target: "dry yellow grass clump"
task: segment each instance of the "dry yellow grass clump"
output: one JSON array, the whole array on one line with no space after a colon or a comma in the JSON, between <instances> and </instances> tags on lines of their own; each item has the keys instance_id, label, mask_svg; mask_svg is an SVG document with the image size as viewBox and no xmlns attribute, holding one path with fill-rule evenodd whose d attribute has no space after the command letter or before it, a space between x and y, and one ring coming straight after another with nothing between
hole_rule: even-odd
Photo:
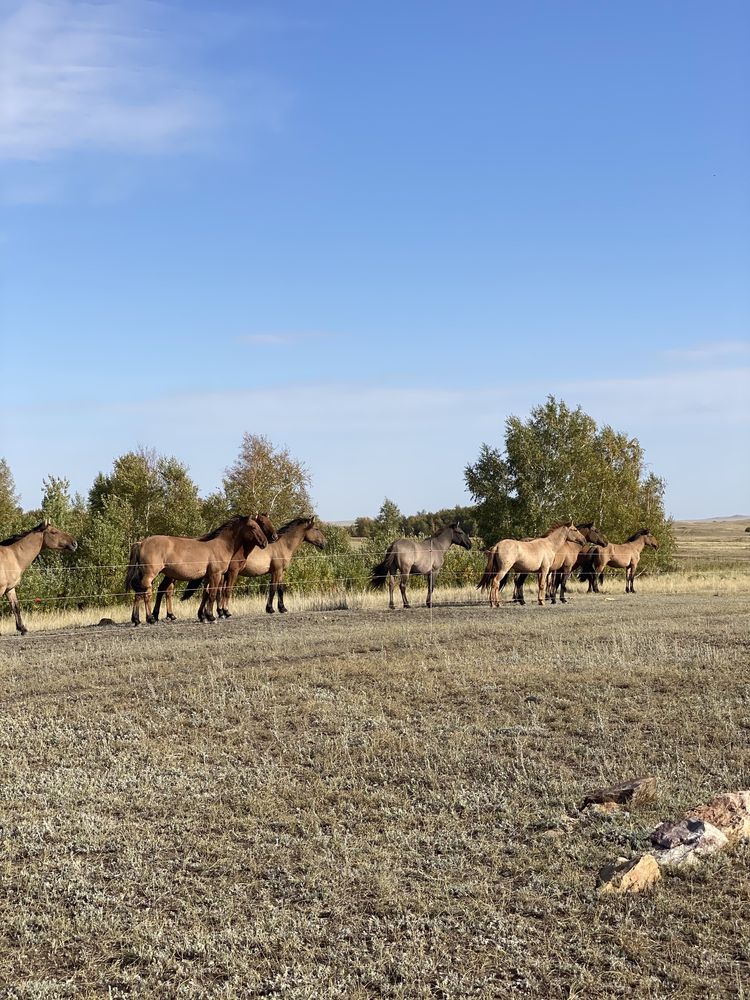
<instances>
[{"instance_id":1,"label":"dry yellow grass clump","mask_svg":"<svg viewBox=\"0 0 750 1000\"><path fill-rule=\"evenodd\" d=\"M750 603L747 593L625 595L612 587L610 599L576 593L567 607L438 606L434 611L299 611L272 618L257 610L216 625L93 626L0 639L3 780L0 981L7 997L142 997L417 998L746 996L750 961L748 847L720 856L689 876L667 878L650 896L599 900L594 877L602 863L643 848L650 828L723 790L749 786L750 695L747 673ZM658 776L662 797L641 811L568 824L562 818L592 788L648 772Z\"/></svg>"}]
</instances>

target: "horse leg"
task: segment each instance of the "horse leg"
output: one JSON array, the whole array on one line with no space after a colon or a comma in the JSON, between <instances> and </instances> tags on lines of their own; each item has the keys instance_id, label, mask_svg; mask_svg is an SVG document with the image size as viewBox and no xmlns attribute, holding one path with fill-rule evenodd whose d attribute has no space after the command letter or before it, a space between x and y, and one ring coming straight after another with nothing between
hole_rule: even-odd
<instances>
[{"instance_id":1,"label":"horse leg","mask_svg":"<svg viewBox=\"0 0 750 1000\"><path fill-rule=\"evenodd\" d=\"M285 588L283 583L280 579L277 586L278 601L277 599L279 613L286 613L288 609L285 605L284 600L284 594Z\"/></svg>"},{"instance_id":2,"label":"horse leg","mask_svg":"<svg viewBox=\"0 0 750 1000\"><path fill-rule=\"evenodd\" d=\"M234 567L231 563L228 571L224 574L222 584L218 610L217 612L219 617L230 618L231 614L228 609L229 600L231 596L239 574L239 566Z\"/></svg>"},{"instance_id":3,"label":"horse leg","mask_svg":"<svg viewBox=\"0 0 750 1000\"><path fill-rule=\"evenodd\" d=\"M568 580L571 574L564 571L560 572L560 603L567 603L566 590Z\"/></svg>"},{"instance_id":4,"label":"horse leg","mask_svg":"<svg viewBox=\"0 0 750 1000\"><path fill-rule=\"evenodd\" d=\"M539 606L544 606L545 590L548 571L547 567L542 566L537 574L538 591L537 596Z\"/></svg>"},{"instance_id":5,"label":"horse leg","mask_svg":"<svg viewBox=\"0 0 750 1000\"><path fill-rule=\"evenodd\" d=\"M153 625L156 621L152 611L152 604L151 604L153 595L152 584L152 578L148 583L143 592L144 605L146 616L146 622Z\"/></svg>"},{"instance_id":6,"label":"horse leg","mask_svg":"<svg viewBox=\"0 0 750 1000\"><path fill-rule=\"evenodd\" d=\"M394 596L395 582L395 574L390 574L390 572L388 576L389 598L389 609L394 610L395 608Z\"/></svg>"},{"instance_id":7,"label":"horse leg","mask_svg":"<svg viewBox=\"0 0 750 1000\"><path fill-rule=\"evenodd\" d=\"M408 609L410 606L407 596L407 585L409 574L401 570L400 577L399 587L401 594L404 608Z\"/></svg>"},{"instance_id":8,"label":"horse leg","mask_svg":"<svg viewBox=\"0 0 750 1000\"><path fill-rule=\"evenodd\" d=\"M513 603L522 604L524 603L523 589L527 574L523 573L517 573L514 580L514 588L512 601Z\"/></svg>"},{"instance_id":9,"label":"horse leg","mask_svg":"<svg viewBox=\"0 0 750 1000\"><path fill-rule=\"evenodd\" d=\"M153 615L154 621L159 621L161 602L166 593L167 599L167 619L174 620L175 616L172 614L170 586L173 592L174 586L174 581L167 576L164 576L158 588L153 610Z\"/></svg>"},{"instance_id":10,"label":"horse leg","mask_svg":"<svg viewBox=\"0 0 750 1000\"><path fill-rule=\"evenodd\" d=\"M269 588L266 606L265 609L267 613L274 614L275 610L273 604L277 591L277 586L273 579L269 585Z\"/></svg>"},{"instance_id":11,"label":"horse leg","mask_svg":"<svg viewBox=\"0 0 750 1000\"><path fill-rule=\"evenodd\" d=\"M198 609L197 614L198 618L201 622L205 621L205 612L207 601L207 593L206 584L204 580L204 588L201 596L201 600Z\"/></svg>"},{"instance_id":12,"label":"horse leg","mask_svg":"<svg viewBox=\"0 0 750 1000\"><path fill-rule=\"evenodd\" d=\"M222 578L223 574L214 572L207 577L204 589L206 602L203 620L209 622L215 622L214 607L219 598L221 589Z\"/></svg>"},{"instance_id":13,"label":"horse leg","mask_svg":"<svg viewBox=\"0 0 750 1000\"><path fill-rule=\"evenodd\" d=\"M557 575L558 575L556 571L550 570L547 575L547 579L545 599L549 598L552 604L557 604L556 595L558 583Z\"/></svg>"},{"instance_id":14,"label":"horse leg","mask_svg":"<svg viewBox=\"0 0 750 1000\"><path fill-rule=\"evenodd\" d=\"M16 630L22 634L20 635L25 635L28 631L22 620L20 604L16 594L15 587L7 589L6 596L14 614L16 623Z\"/></svg>"},{"instance_id":15,"label":"horse leg","mask_svg":"<svg viewBox=\"0 0 750 1000\"><path fill-rule=\"evenodd\" d=\"M167 612L166 617L168 621L176 621L176 616L173 609L173 599L175 588L175 582L172 578L169 585L166 589L166 596Z\"/></svg>"},{"instance_id":16,"label":"horse leg","mask_svg":"<svg viewBox=\"0 0 750 1000\"><path fill-rule=\"evenodd\" d=\"M139 606L141 598L140 592L136 591L134 595L133 606L131 613L131 621L134 626L140 625L140 619Z\"/></svg>"},{"instance_id":17,"label":"horse leg","mask_svg":"<svg viewBox=\"0 0 750 1000\"><path fill-rule=\"evenodd\" d=\"M432 600L434 585L434 573L435 572L431 571L426 574L427 580L427 592L426 607L431 608L432 606Z\"/></svg>"}]
</instances>

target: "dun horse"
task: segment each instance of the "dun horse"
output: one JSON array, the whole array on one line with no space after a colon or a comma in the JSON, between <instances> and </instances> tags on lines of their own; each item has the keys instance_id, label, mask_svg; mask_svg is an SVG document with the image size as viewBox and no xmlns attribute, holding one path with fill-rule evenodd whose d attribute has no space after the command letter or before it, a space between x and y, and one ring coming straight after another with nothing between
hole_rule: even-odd
<instances>
[{"instance_id":1,"label":"dun horse","mask_svg":"<svg viewBox=\"0 0 750 1000\"><path fill-rule=\"evenodd\" d=\"M457 522L445 527L435 535L423 540L404 538L396 540L389 546L384 560L373 569L371 579L373 589L383 589L387 579L389 588L389 608L395 609L394 597L395 577L397 571L400 575L399 587L401 594L404 608L410 608L406 591L409 575L414 574L426 576L428 587L426 606L431 608L435 577L441 568L447 551L453 543L466 549L471 550L471 541Z\"/></svg>"},{"instance_id":2,"label":"dun horse","mask_svg":"<svg viewBox=\"0 0 750 1000\"><path fill-rule=\"evenodd\" d=\"M484 573L477 588L484 590L490 588L489 606L499 607L498 590L505 588L510 572L514 569L526 574L536 573L538 580L538 603L543 606L547 577L557 553L567 541L585 543L584 535L571 522L553 525L544 536L526 541L511 539L501 540L488 550L488 558ZM557 602L553 591L552 604Z\"/></svg>"},{"instance_id":3,"label":"dun horse","mask_svg":"<svg viewBox=\"0 0 750 1000\"><path fill-rule=\"evenodd\" d=\"M292 520L279 529L277 538L263 550L254 549L249 554L243 565L239 560L233 562L225 577L217 614L229 619L228 603L238 576L255 577L270 574L271 578L265 611L270 614L274 613L274 597L277 597L278 611L285 614L287 610L284 601L284 574L299 546L304 542L322 550L327 543L325 536L315 524L314 518L306 517ZM183 601L188 599L197 587L199 581L191 581L182 596Z\"/></svg>"},{"instance_id":4,"label":"dun horse","mask_svg":"<svg viewBox=\"0 0 750 1000\"><path fill-rule=\"evenodd\" d=\"M157 592L153 613L154 622L159 620L162 597L166 597L167 607L167 619L171 621L177 620L173 610L173 598L176 579L165 573ZM273 542L279 537L267 513L260 513L253 519L260 528L268 542ZM248 556L249 551L257 551L258 545L249 550L242 546L233 555L230 564L230 569L236 564L242 565ZM207 595L205 589L198 613L199 620L214 620L208 618L206 614ZM195 592L202 581L200 577L189 582L186 592L188 597ZM222 617L222 591L217 599L217 616ZM200 537L196 541L209 541L215 536L215 532L211 532ZM182 600L186 599L184 594Z\"/></svg>"},{"instance_id":5,"label":"dun horse","mask_svg":"<svg viewBox=\"0 0 750 1000\"><path fill-rule=\"evenodd\" d=\"M147 623L153 624L156 620L151 611L152 585L156 576L163 571L170 580L191 580L197 578L204 580L204 594L208 610L204 620L214 621L213 606L218 597L223 577L238 549L246 555L254 546L265 547L267 543L266 536L254 519L236 515L214 531L200 539L160 535L151 536L131 546L130 562L125 579L125 590L134 589L135 595L131 619L134 625L140 624L139 603L143 600Z\"/></svg>"},{"instance_id":6,"label":"dun horse","mask_svg":"<svg viewBox=\"0 0 750 1000\"><path fill-rule=\"evenodd\" d=\"M598 584L603 584L605 567L625 569L625 593L635 593L634 584L635 573L644 547L648 546L658 550L660 544L647 528L641 528L623 543L611 543L594 551L581 571L579 579L589 579L589 588L598 592Z\"/></svg>"},{"instance_id":7,"label":"dun horse","mask_svg":"<svg viewBox=\"0 0 750 1000\"><path fill-rule=\"evenodd\" d=\"M16 620L16 630L24 635L28 632L22 620L20 605L15 591L24 572L43 549L76 551L77 543L73 537L52 525L47 519L28 531L20 533L0 542L0 596L5 594L12 609Z\"/></svg>"},{"instance_id":8,"label":"dun horse","mask_svg":"<svg viewBox=\"0 0 750 1000\"><path fill-rule=\"evenodd\" d=\"M561 603L567 603L566 591L569 578L581 563L585 550L579 542L566 541L558 551L552 564L547 583L547 598L553 598L559 589ZM576 528L581 532L587 542L594 546L604 546L608 544L607 538L597 529L592 522L576 524ZM513 601L524 605L523 587L528 573L519 573L515 579Z\"/></svg>"}]
</instances>

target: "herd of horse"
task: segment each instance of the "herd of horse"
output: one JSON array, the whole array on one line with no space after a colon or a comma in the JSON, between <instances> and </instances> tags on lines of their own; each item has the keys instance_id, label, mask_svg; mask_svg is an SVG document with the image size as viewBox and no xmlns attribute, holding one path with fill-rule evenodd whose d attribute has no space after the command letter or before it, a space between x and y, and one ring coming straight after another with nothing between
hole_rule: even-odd
<instances>
[{"instance_id":1,"label":"herd of horse","mask_svg":"<svg viewBox=\"0 0 750 1000\"><path fill-rule=\"evenodd\" d=\"M322 550L327 541L312 517L298 517L276 530L267 513L254 516L236 516L199 538L162 535L152 535L132 544L125 580L125 591L134 590L131 622L140 625L140 603L144 606L147 623L158 622L162 601L166 597L166 618L175 621L173 598L176 581L187 581L181 600L188 600L203 585L198 617L204 623L230 617L229 604L237 578L270 575L266 612L274 613L274 598L281 613L285 612L283 576L298 548L305 542ZM635 574L644 546L658 548L658 542L645 527L620 544L611 543L592 523L575 524L571 521L553 524L541 538L502 539L486 551L487 561L478 588L489 593L489 607L499 607L499 591L504 588L512 571L516 573L513 602L524 604L523 584L529 574L537 575L537 603L566 601L566 585L573 572L588 583L589 591L599 591L607 566L625 570L625 593L634 593ZM470 550L472 542L458 522L446 526L427 539L401 538L390 544L383 560L371 571L370 586L375 589L389 588L389 608L395 608L394 595L397 576L404 608L410 608L406 588L411 575L423 575L427 581L426 607L432 607L434 584L451 544ZM43 549L76 551L76 539L45 521L33 528L0 542L0 597L5 593L13 611L18 632L26 634L16 590L23 573ZM153 584L162 575L152 607Z\"/></svg>"}]
</instances>

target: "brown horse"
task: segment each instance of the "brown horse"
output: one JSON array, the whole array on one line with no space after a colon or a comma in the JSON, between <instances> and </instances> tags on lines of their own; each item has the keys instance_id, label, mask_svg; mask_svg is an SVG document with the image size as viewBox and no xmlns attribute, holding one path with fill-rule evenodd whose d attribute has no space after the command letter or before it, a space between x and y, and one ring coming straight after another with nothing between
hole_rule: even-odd
<instances>
[{"instance_id":1,"label":"brown horse","mask_svg":"<svg viewBox=\"0 0 750 1000\"><path fill-rule=\"evenodd\" d=\"M644 547L648 546L655 549L659 548L658 540L651 534L648 528L641 528L623 543L611 543L596 550L592 555L591 561L586 570L582 572L580 578L584 579L584 572L593 573L595 584L598 579L598 584L603 585L605 568L609 566L614 568L625 569L625 593L635 593L634 584L634 576ZM596 584L593 589L597 590Z\"/></svg>"},{"instance_id":2,"label":"brown horse","mask_svg":"<svg viewBox=\"0 0 750 1000\"><path fill-rule=\"evenodd\" d=\"M254 549L248 556L243 566L239 561L233 561L232 565L225 576L217 614L226 618L232 617L227 606L238 576L255 577L270 574L271 578L265 611L272 615L275 611L273 604L276 595L279 613L288 612L284 602L284 574L299 546L305 541L319 549L323 549L327 543L326 539L311 517L293 519L278 530L278 538L263 550ZM187 600L196 590L201 581L195 580L189 583L182 595L182 600Z\"/></svg>"},{"instance_id":3,"label":"brown horse","mask_svg":"<svg viewBox=\"0 0 750 1000\"><path fill-rule=\"evenodd\" d=\"M459 521L446 526L434 535L426 539L421 540L410 538L397 539L389 546L384 560L373 569L370 584L373 589L383 589L387 579L389 588L389 609L395 609L394 597L395 579L396 572L400 574L399 586L404 608L410 608L406 590L410 574L424 575L427 579L427 591L426 606L431 608L435 577L442 566L447 552L451 545L456 544L468 550L471 550L471 539L460 527Z\"/></svg>"},{"instance_id":4,"label":"brown horse","mask_svg":"<svg viewBox=\"0 0 750 1000\"><path fill-rule=\"evenodd\" d=\"M546 597L551 600L559 590L561 603L567 603L566 590L570 575L578 568L585 548L578 542L566 541L558 551L553 561L548 578ZM608 540L592 522L576 524L576 528L581 532L587 542L594 546L603 546L608 544ZM524 604L523 586L528 574L522 573L516 575L514 586L513 602Z\"/></svg>"},{"instance_id":5,"label":"brown horse","mask_svg":"<svg viewBox=\"0 0 750 1000\"><path fill-rule=\"evenodd\" d=\"M484 573L478 585L478 589L490 589L489 606L499 607L498 591L506 585L510 572L514 569L526 574L536 573L538 580L538 604L543 605L547 577L559 549L568 541L586 543L583 534L571 523L554 524L542 537L526 541L504 538L487 551L488 558ZM556 603L556 598L553 592L552 603Z\"/></svg>"},{"instance_id":6,"label":"brown horse","mask_svg":"<svg viewBox=\"0 0 750 1000\"><path fill-rule=\"evenodd\" d=\"M237 550L248 551L255 546L264 547L268 544L265 535L255 520L249 517L235 516L203 538L197 539L175 536L155 535L137 542L131 547L130 562L125 579L125 590L134 589L135 595L131 619L134 625L140 624L139 603L143 600L147 623L153 624L156 620L151 611L152 584L156 576L163 571L173 580L191 580L197 577L204 580L204 592L208 609L204 620L214 621L213 606L219 595L222 580Z\"/></svg>"},{"instance_id":7,"label":"brown horse","mask_svg":"<svg viewBox=\"0 0 750 1000\"><path fill-rule=\"evenodd\" d=\"M23 573L43 549L76 551L77 543L73 537L52 525L49 521L45 520L34 528L20 533L0 542L0 596L6 595L15 617L17 631L24 635L28 632L22 620L20 605L16 593L16 588L20 581Z\"/></svg>"},{"instance_id":8,"label":"brown horse","mask_svg":"<svg viewBox=\"0 0 750 1000\"><path fill-rule=\"evenodd\" d=\"M176 620L173 610L173 598L175 586L175 578L165 574L158 588L152 616L155 622L159 620L162 597L166 596L167 608L167 620L172 621ZM267 541L272 542L277 541L278 535L267 513L260 513L253 518L262 531ZM230 568L236 564L241 564L247 557L249 551L258 551L257 545L251 550L241 547L233 554L230 564ZM205 589L198 614L199 620L214 620L207 619L205 614L206 598ZM202 581L202 577L191 581L188 585L189 594L193 594ZM210 541L216 533L211 532L197 539L197 541ZM217 600L217 616L222 617L222 597Z\"/></svg>"}]
</instances>

